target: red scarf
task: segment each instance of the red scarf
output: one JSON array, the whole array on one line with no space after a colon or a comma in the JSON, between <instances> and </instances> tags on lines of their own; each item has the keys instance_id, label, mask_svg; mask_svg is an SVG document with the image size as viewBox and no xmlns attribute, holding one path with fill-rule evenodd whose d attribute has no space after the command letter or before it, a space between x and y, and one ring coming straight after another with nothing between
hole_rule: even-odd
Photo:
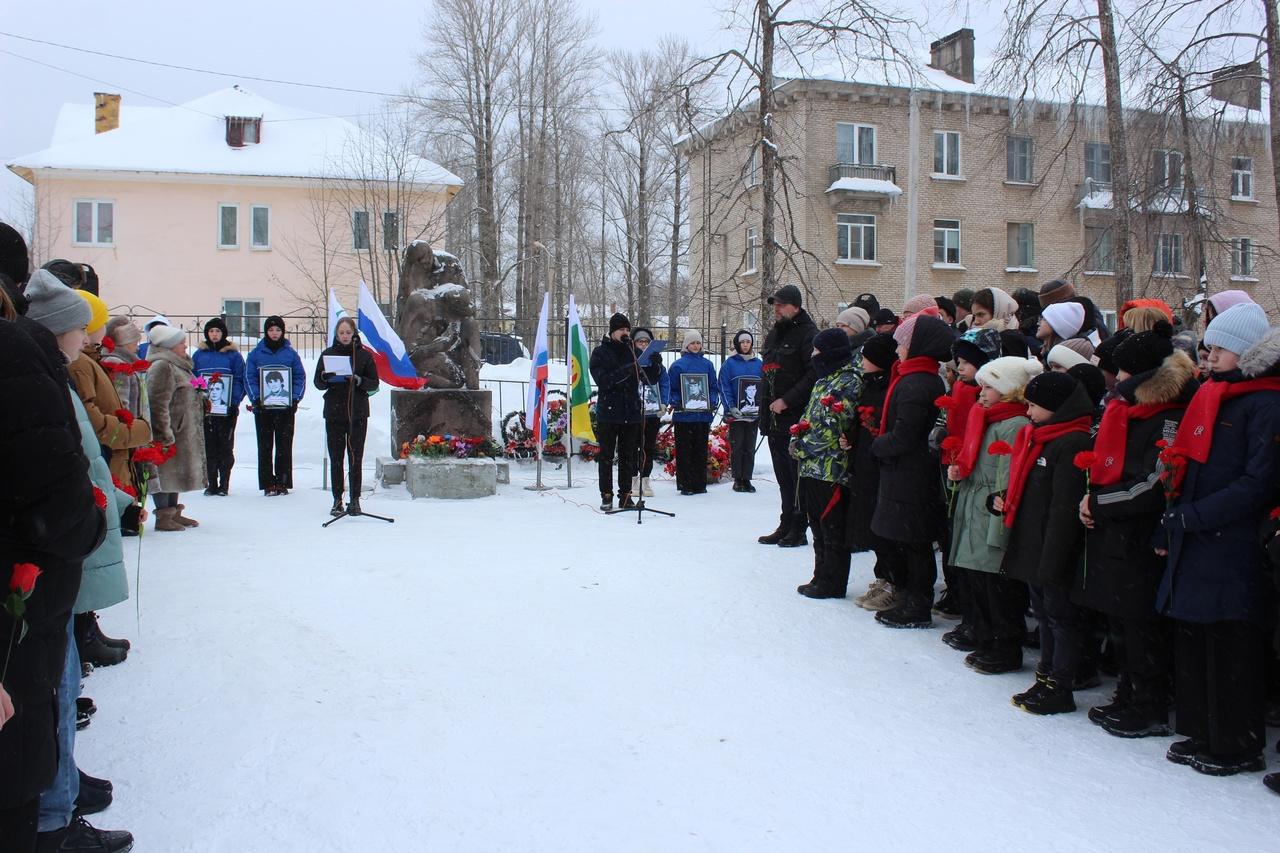
<instances>
[{"instance_id":1,"label":"red scarf","mask_svg":"<svg viewBox=\"0 0 1280 853\"><path fill-rule=\"evenodd\" d=\"M1108 403L1101 420L1094 447L1097 459L1090 471L1090 485L1108 486L1119 482L1123 470L1126 453L1129 424L1134 420L1146 420L1166 411L1184 407L1178 403L1132 405L1122 398L1116 398Z\"/></svg>"},{"instance_id":2,"label":"red scarf","mask_svg":"<svg viewBox=\"0 0 1280 853\"><path fill-rule=\"evenodd\" d=\"M883 403L880 429L878 434L883 435L888 429L888 418L892 396L897 383L902 377L914 374L928 373L937 374L939 361L927 356L919 356L897 361L892 365L890 373L890 383Z\"/></svg>"},{"instance_id":3,"label":"red scarf","mask_svg":"<svg viewBox=\"0 0 1280 853\"><path fill-rule=\"evenodd\" d=\"M1088 415L1069 421L1038 426L1029 424L1021 429L1016 438L1010 472L1010 482L1004 501L1004 523L1007 528L1012 528L1029 474L1047 444L1065 435L1076 432L1088 433L1092 425L1092 418Z\"/></svg>"},{"instance_id":4,"label":"red scarf","mask_svg":"<svg viewBox=\"0 0 1280 853\"><path fill-rule=\"evenodd\" d=\"M972 472L982 451L987 426L1019 416L1026 416L1027 408L1026 403L1000 402L989 408L976 405L969 410L966 423L962 448L956 460L961 479L967 478Z\"/></svg>"},{"instance_id":5,"label":"red scarf","mask_svg":"<svg viewBox=\"0 0 1280 853\"><path fill-rule=\"evenodd\" d=\"M1172 455L1185 457L1202 464L1206 462L1211 448L1214 429L1221 405L1231 399L1258 391L1280 391L1280 377L1268 377L1237 382L1211 381L1201 385L1188 406L1181 422L1172 448ZM1175 492L1180 489L1186 468L1183 464L1175 467L1173 488Z\"/></svg>"},{"instance_id":6,"label":"red scarf","mask_svg":"<svg viewBox=\"0 0 1280 853\"><path fill-rule=\"evenodd\" d=\"M967 433L970 412L975 408L980 387L957 379L952 386L949 396L953 402L949 409L947 416L947 437L957 437L963 442Z\"/></svg>"}]
</instances>

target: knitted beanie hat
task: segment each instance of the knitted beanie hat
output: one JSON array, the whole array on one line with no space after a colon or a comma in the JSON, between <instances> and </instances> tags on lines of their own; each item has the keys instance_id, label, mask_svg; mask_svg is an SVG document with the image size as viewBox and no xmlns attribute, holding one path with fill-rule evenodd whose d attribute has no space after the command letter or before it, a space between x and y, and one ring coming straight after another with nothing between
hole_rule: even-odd
<instances>
[{"instance_id":1,"label":"knitted beanie hat","mask_svg":"<svg viewBox=\"0 0 1280 853\"><path fill-rule=\"evenodd\" d=\"M141 331L135 326L130 318L126 316L115 316L107 323L105 337L111 338L115 343L127 345L140 342L142 335Z\"/></svg>"},{"instance_id":2,"label":"knitted beanie hat","mask_svg":"<svg viewBox=\"0 0 1280 853\"><path fill-rule=\"evenodd\" d=\"M651 330L646 327L637 327L632 330L631 338L633 342L637 343L642 342L649 342L653 340L653 334Z\"/></svg>"},{"instance_id":3,"label":"knitted beanie hat","mask_svg":"<svg viewBox=\"0 0 1280 853\"><path fill-rule=\"evenodd\" d=\"M1100 370L1094 365L1090 363L1086 363L1073 366L1068 370L1067 375L1077 380L1084 388L1093 405L1098 406L1107 390L1105 378Z\"/></svg>"},{"instance_id":4,"label":"knitted beanie hat","mask_svg":"<svg viewBox=\"0 0 1280 853\"><path fill-rule=\"evenodd\" d=\"M26 281L30 272L30 268L27 244L21 234L10 225L0 222L0 272L8 276L15 284L20 285Z\"/></svg>"},{"instance_id":5,"label":"knitted beanie hat","mask_svg":"<svg viewBox=\"0 0 1280 853\"><path fill-rule=\"evenodd\" d=\"M695 343L699 344L703 344L703 339L699 331L692 329L686 331L683 337L683 349L688 350L691 345Z\"/></svg>"},{"instance_id":6,"label":"knitted beanie hat","mask_svg":"<svg viewBox=\"0 0 1280 853\"><path fill-rule=\"evenodd\" d=\"M1265 312L1261 307L1251 302L1235 304L1215 317L1208 327L1204 335L1204 341L1207 346L1216 346L1242 356L1249 349L1261 340L1268 330L1269 326Z\"/></svg>"},{"instance_id":7,"label":"knitted beanie hat","mask_svg":"<svg viewBox=\"0 0 1280 853\"><path fill-rule=\"evenodd\" d=\"M889 370L893 364L898 358L896 349L897 345L892 335L887 333L881 333L873 336L864 343L861 349L862 358L864 362L870 362L883 370Z\"/></svg>"},{"instance_id":8,"label":"knitted beanie hat","mask_svg":"<svg viewBox=\"0 0 1280 853\"><path fill-rule=\"evenodd\" d=\"M1024 394L1027 401L1050 411L1055 411L1063 405L1079 385L1078 381L1070 375L1063 373L1047 372L1034 377L1027 385Z\"/></svg>"},{"instance_id":9,"label":"knitted beanie hat","mask_svg":"<svg viewBox=\"0 0 1280 853\"><path fill-rule=\"evenodd\" d=\"M870 321L870 315L863 309L856 306L851 306L838 314L835 321L837 325L844 325L850 327L855 334L863 331L867 328Z\"/></svg>"},{"instance_id":10,"label":"knitted beanie hat","mask_svg":"<svg viewBox=\"0 0 1280 853\"><path fill-rule=\"evenodd\" d=\"M992 360L1001 356L1002 350L1001 338L999 333L990 329L975 329L968 331L954 342L952 346L953 357L963 359L976 367L980 367Z\"/></svg>"},{"instance_id":11,"label":"knitted beanie hat","mask_svg":"<svg viewBox=\"0 0 1280 853\"><path fill-rule=\"evenodd\" d=\"M24 291L24 295L29 304L26 316L42 325L56 336L72 330L87 327L94 317L90 304L75 291L69 288L52 273L44 269L39 269L32 274Z\"/></svg>"},{"instance_id":12,"label":"knitted beanie hat","mask_svg":"<svg viewBox=\"0 0 1280 853\"><path fill-rule=\"evenodd\" d=\"M974 293L973 289L963 288L954 293L951 298L955 305L967 311L971 310Z\"/></svg>"},{"instance_id":13,"label":"knitted beanie hat","mask_svg":"<svg viewBox=\"0 0 1280 853\"><path fill-rule=\"evenodd\" d=\"M1072 338L1061 342L1061 345L1075 352L1087 361L1091 361L1095 353L1095 348L1093 343L1089 340L1085 338Z\"/></svg>"},{"instance_id":14,"label":"knitted beanie hat","mask_svg":"<svg viewBox=\"0 0 1280 853\"><path fill-rule=\"evenodd\" d=\"M1066 339L1073 337L1079 333L1085 322L1085 311L1083 306L1074 302L1056 302L1046 306L1041 314L1042 319L1048 323L1058 337Z\"/></svg>"},{"instance_id":15,"label":"knitted beanie hat","mask_svg":"<svg viewBox=\"0 0 1280 853\"><path fill-rule=\"evenodd\" d=\"M1130 329L1121 329L1099 344L1095 350L1097 365L1102 371L1115 375L1119 370L1114 361L1114 354L1119 345L1135 333Z\"/></svg>"},{"instance_id":16,"label":"knitted beanie hat","mask_svg":"<svg viewBox=\"0 0 1280 853\"><path fill-rule=\"evenodd\" d=\"M1001 353L1005 356L1015 356L1025 359L1030 357L1030 350L1027 339L1022 333L1015 329L1000 331L1001 347Z\"/></svg>"},{"instance_id":17,"label":"knitted beanie hat","mask_svg":"<svg viewBox=\"0 0 1280 853\"><path fill-rule=\"evenodd\" d=\"M911 339L918 319L918 315L913 315L906 318L892 333L894 340L901 346L910 349Z\"/></svg>"},{"instance_id":18,"label":"knitted beanie hat","mask_svg":"<svg viewBox=\"0 0 1280 853\"><path fill-rule=\"evenodd\" d=\"M110 319L110 314L107 305L96 295L84 290L77 290L78 295L89 305L91 312L91 319L87 326L86 331L92 334L104 328Z\"/></svg>"},{"instance_id":19,"label":"knitted beanie hat","mask_svg":"<svg viewBox=\"0 0 1280 853\"><path fill-rule=\"evenodd\" d=\"M616 313L610 318L609 325L609 333L611 334L620 329L626 329L630 330L631 325L627 317L621 313Z\"/></svg>"},{"instance_id":20,"label":"knitted beanie hat","mask_svg":"<svg viewBox=\"0 0 1280 853\"><path fill-rule=\"evenodd\" d=\"M1057 344L1049 352L1047 361L1050 366L1057 366L1067 370L1079 364L1088 364L1088 360L1072 349L1061 344Z\"/></svg>"},{"instance_id":21,"label":"knitted beanie hat","mask_svg":"<svg viewBox=\"0 0 1280 853\"><path fill-rule=\"evenodd\" d=\"M740 343L743 339L749 340L754 348L754 337L750 331L744 329L739 331L734 335L733 342L734 353L741 354Z\"/></svg>"},{"instance_id":22,"label":"knitted beanie hat","mask_svg":"<svg viewBox=\"0 0 1280 853\"><path fill-rule=\"evenodd\" d=\"M1056 279L1041 286L1038 296L1041 307L1046 307L1052 304L1060 303L1074 298L1076 294L1074 287L1071 283L1061 279Z\"/></svg>"},{"instance_id":23,"label":"knitted beanie hat","mask_svg":"<svg viewBox=\"0 0 1280 853\"><path fill-rule=\"evenodd\" d=\"M1172 337L1172 326L1162 320L1154 329L1138 333L1128 337L1114 350L1113 359L1116 367L1133 376L1157 369L1168 356L1172 355L1174 348Z\"/></svg>"},{"instance_id":24,"label":"knitted beanie hat","mask_svg":"<svg viewBox=\"0 0 1280 853\"><path fill-rule=\"evenodd\" d=\"M1031 379L1043 373L1043 367L1038 360L1011 356L1003 356L987 363L978 370L976 377L979 384L988 386L997 390L1002 396L1007 397L1024 388Z\"/></svg>"},{"instance_id":25,"label":"knitted beanie hat","mask_svg":"<svg viewBox=\"0 0 1280 853\"><path fill-rule=\"evenodd\" d=\"M164 325L159 325L152 328L148 335L151 346L169 350L186 339L186 333L181 329L176 327Z\"/></svg>"},{"instance_id":26,"label":"knitted beanie hat","mask_svg":"<svg viewBox=\"0 0 1280 853\"><path fill-rule=\"evenodd\" d=\"M906 317L931 308L936 310L938 307L934 296L926 294L918 294L910 299L903 305L902 312L903 316Z\"/></svg>"},{"instance_id":27,"label":"knitted beanie hat","mask_svg":"<svg viewBox=\"0 0 1280 853\"><path fill-rule=\"evenodd\" d=\"M1209 297L1208 300L1212 305L1217 313L1220 314L1239 304L1255 302L1244 290L1226 290Z\"/></svg>"}]
</instances>

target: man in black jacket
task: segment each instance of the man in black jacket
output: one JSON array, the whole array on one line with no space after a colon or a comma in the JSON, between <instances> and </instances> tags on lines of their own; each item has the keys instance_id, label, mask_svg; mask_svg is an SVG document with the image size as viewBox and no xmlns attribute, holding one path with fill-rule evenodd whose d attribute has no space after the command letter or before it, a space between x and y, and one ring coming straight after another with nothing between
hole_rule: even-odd
<instances>
[{"instance_id":1,"label":"man in black jacket","mask_svg":"<svg viewBox=\"0 0 1280 853\"><path fill-rule=\"evenodd\" d=\"M776 322L767 335L763 350L763 387L760 427L767 437L775 474L780 490L781 503L780 522L776 531L758 539L761 544L777 544L783 547L806 546L806 518L796 503L797 465L789 453L790 430L802 417L815 381L815 375L810 364L817 327L802 305L801 291L795 285L785 285L767 300L773 306Z\"/></svg>"},{"instance_id":2,"label":"man in black jacket","mask_svg":"<svg viewBox=\"0 0 1280 853\"><path fill-rule=\"evenodd\" d=\"M609 334L592 352L589 364L590 373L598 388L596 434L601 449L597 458L602 511L611 509L613 500L613 464L616 451L618 462L619 508L635 506L631 496L633 478L635 474L643 417L639 387L640 369L630 341L630 322L623 314L617 313L610 319Z\"/></svg>"}]
</instances>

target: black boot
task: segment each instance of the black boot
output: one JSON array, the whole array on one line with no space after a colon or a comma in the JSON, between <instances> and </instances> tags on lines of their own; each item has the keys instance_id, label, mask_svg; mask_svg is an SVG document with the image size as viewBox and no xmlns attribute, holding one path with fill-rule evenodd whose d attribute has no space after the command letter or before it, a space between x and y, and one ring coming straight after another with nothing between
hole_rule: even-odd
<instances>
[{"instance_id":1,"label":"black boot","mask_svg":"<svg viewBox=\"0 0 1280 853\"><path fill-rule=\"evenodd\" d=\"M1026 691L1016 694L1011 698L1011 702L1016 706L1020 707L1029 699L1039 694L1045 687L1048 677L1044 674L1037 670L1035 674L1035 682L1031 688Z\"/></svg>"},{"instance_id":2,"label":"black boot","mask_svg":"<svg viewBox=\"0 0 1280 853\"><path fill-rule=\"evenodd\" d=\"M75 804L75 813L79 815L90 815L100 813L109 807L113 800L113 793L109 783L104 780L94 780L106 783L102 785L86 784L85 779L90 778L81 773L81 782Z\"/></svg>"},{"instance_id":3,"label":"black boot","mask_svg":"<svg viewBox=\"0 0 1280 853\"><path fill-rule=\"evenodd\" d=\"M110 666L125 661L128 652L122 648L108 646L99 639L98 632L92 629L89 623L94 621L90 618L87 622L83 618L86 614L82 614L76 617L76 641L80 659L94 666Z\"/></svg>"},{"instance_id":4,"label":"black boot","mask_svg":"<svg viewBox=\"0 0 1280 853\"><path fill-rule=\"evenodd\" d=\"M1187 739L1175 742L1169 746L1166 755L1167 760L1176 764L1188 766L1192 764L1196 756L1208 746L1206 742L1193 738Z\"/></svg>"},{"instance_id":5,"label":"black boot","mask_svg":"<svg viewBox=\"0 0 1280 853\"><path fill-rule=\"evenodd\" d=\"M769 534L758 537L757 541L761 544L772 545L778 544L782 539L788 535L791 524L790 516L784 515L780 520L779 525L775 531Z\"/></svg>"},{"instance_id":6,"label":"black boot","mask_svg":"<svg viewBox=\"0 0 1280 853\"><path fill-rule=\"evenodd\" d=\"M1263 777L1263 783L1272 793L1280 794L1280 773L1271 773Z\"/></svg>"},{"instance_id":7,"label":"black boot","mask_svg":"<svg viewBox=\"0 0 1280 853\"><path fill-rule=\"evenodd\" d=\"M82 696L76 699L77 709L78 713L83 713L88 716L95 714L97 710L96 705L91 698Z\"/></svg>"},{"instance_id":8,"label":"black boot","mask_svg":"<svg viewBox=\"0 0 1280 853\"><path fill-rule=\"evenodd\" d=\"M807 519L803 516L794 516L791 523L787 534L777 543L779 547L789 548L794 547L802 547L808 544L806 535Z\"/></svg>"},{"instance_id":9,"label":"black boot","mask_svg":"<svg viewBox=\"0 0 1280 853\"><path fill-rule=\"evenodd\" d=\"M976 651L977 646L972 631L968 625L962 622L959 626L943 635L942 640L948 646L958 651L969 652ZM937 612L936 607L933 612Z\"/></svg>"},{"instance_id":10,"label":"black boot","mask_svg":"<svg viewBox=\"0 0 1280 853\"><path fill-rule=\"evenodd\" d=\"M112 638L105 635L101 630L98 618L96 612L91 611L84 615L91 618L88 624L88 629L96 633L99 640L105 645L126 650L127 651L131 649L131 644L129 640Z\"/></svg>"},{"instance_id":11,"label":"black boot","mask_svg":"<svg viewBox=\"0 0 1280 853\"><path fill-rule=\"evenodd\" d=\"M932 621L929 602L908 596L907 600L902 604L891 609L878 612L875 617L877 622L887 627L899 629L923 629L932 627Z\"/></svg>"},{"instance_id":12,"label":"black boot","mask_svg":"<svg viewBox=\"0 0 1280 853\"><path fill-rule=\"evenodd\" d=\"M1041 690L1027 697L1020 705L1022 709L1030 713L1040 715L1050 715L1076 711L1072 690L1069 685L1062 684L1051 678L1047 678L1044 682Z\"/></svg>"},{"instance_id":13,"label":"black boot","mask_svg":"<svg viewBox=\"0 0 1280 853\"><path fill-rule=\"evenodd\" d=\"M1023 663L1020 647L1010 651L993 650L982 650L971 653L965 657L965 664L976 672L990 675L1016 672L1022 669Z\"/></svg>"},{"instance_id":14,"label":"black boot","mask_svg":"<svg viewBox=\"0 0 1280 853\"><path fill-rule=\"evenodd\" d=\"M601 492L601 499L600 510L607 512L613 509L613 492Z\"/></svg>"},{"instance_id":15,"label":"black boot","mask_svg":"<svg viewBox=\"0 0 1280 853\"><path fill-rule=\"evenodd\" d=\"M821 585L816 582L812 581L797 588L797 592L806 597L813 599L837 599L846 597L846 591L824 589Z\"/></svg>"},{"instance_id":16,"label":"black boot","mask_svg":"<svg viewBox=\"0 0 1280 853\"><path fill-rule=\"evenodd\" d=\"M347 514L350 516L360 516L362 513L359 496L353 496L348 502L346 509Z\"/></svg>"},{"instance_id":17,"label":"black boot","mask_svg":"<svg viewBox=\"0 0 1280 853\"><path fill-rule=\"evenodd\" d=\"M1090 721L1101 726L1106 719L1115 720L1121 712L1132 703L1132 683L1128 676L1122 674L1110 702L1090 708L1087 715Z\"/></svg>"},{"instance_id":18,"label":"black boot","mask_svg":"<svg viewBox=\"0 0 1280 853\"><path fill-rule=\"evenodd\" d=\"M335 518L340 516L346 512L341 496L336 496L330 513Z\"/></svg>"},{"instance_id":19,"label":"black boot","mask_svg":"<svg viewBox=\"0 0 1280 853\"><path fill-rule=\"evenodd\" d=\"M1213 776L1228 776L1250 772L1259 772L1266 769L1266 763L1265 758L1261 752L1226 755L1215 755L1202 751L1195 756L1191 763L1193 769L1203 774Z\"/></svg>"},{"instance_id":20,"label":"black boot","mask_svg":"<svg viewBox=\"0 0 1280 853\"><path fill-rule=\"evenodd\" d=\"M636 505L630 492L624 492L619 495L619 501L618 505L619 509L628 509L635 508Z\"/></svg>"},{"instance_id":21,"label":"black boot","mask_svg":"<svg viewBox=\"0 0 1280 853\"><path fill-rule=\"evenodd\" d=\"M71 822L66 828L50 832L39 833L36 849L37 853L53 853L57 851L79 851L83 853L126 853L133 848L133 837L129 832L99 830L90 825L81 817L74 815Z\"/></svg>"},{"instance_id":22,"label":"black boot","mask_svg":"<svg viewBox=\"0 0 1280 853\"><path fill-rule=\"evenodd\" d=\"M1103 730L1112 735L1124 738L1137 738L1153 736L1165 737L1172 733L1169 722L1167 709L1133 705L1121 708L1113 715L1104 717L1099 724Z\"/></svg>"}]
</instances>

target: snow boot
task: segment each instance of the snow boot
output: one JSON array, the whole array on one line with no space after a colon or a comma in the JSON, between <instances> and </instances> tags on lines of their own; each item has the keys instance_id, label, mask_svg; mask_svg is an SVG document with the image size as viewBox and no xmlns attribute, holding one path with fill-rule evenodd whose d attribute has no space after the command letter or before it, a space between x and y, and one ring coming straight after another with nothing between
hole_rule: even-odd
<instances>
[{"instance_id":1,"label":"snow boot","mask_svg":"<svg viewBox=\"0 0 1280 853\"><path fill-rule=\"evenodd\" d=\"M973 652L966 656L965 663L969 668L981 674L992 675L1016 672L1024 667L1020 648L1011 653L1004 653L997 650L981 650Z\"/></svg>"},{"instance_id":2,"label":"snow boot","mask_svg":"<svg viewBox=\"0 0 1280 853\"><path fill-rule=\"evenodd\" d=\"M167 507L155 510L154 514L155 518L154 529L158 531L169 532L185 531L187 528L177 520L178 509L175 507Z\"/></svg>"},{"instance_id":3,"label":"snow boot","mask_svg":"<svg viewBox=\"0 0 1280 853\"><path fill-rule=\"evenodd\" d=\"M1037 670L1035 674L1035 682L1031 688L1026 691L1016 694L1011 699L1011 703L1018 707L1030 698L1037 695L1042 691L1047 680L1047 676Z\"/></svg>"},{"instance_id":4,"label":"snow boot","mask_svg":"<svg viewBox=\"0 0 1280 853\"><path fill-rule=\"evenodd\" d=\"M1197 755L1209 745L1205 742L1194 738L1173 742L1169 747L1166 754L1166 759L1175 764L1190 766Z\"/></svg>"},{"instance_id":5,"label":"snow boot","mask_svg":"<svg viewBox=\"0 0 1280 853\"><path fill-rule=\"evenodd\" d=\"M1193 769L1203 774L1213 776L1229 776L1241 773L1258 772L1266 770L1266 763L1264 755L1260 752L1228 755L1215 755L1202 751L1195 755L1190 764Z\"/></svg>"},{"instance_id":6,"label":"snow boot","mask_svg":"<svg viewBox=\"0 0 1280 853\"><path fill-rule=\"evenodd\" d=\"M743 480L743 491L749 493L755 493L757 490L753 485L750 480Z\"/></svg>"},{"instance_id":7,"label":"snow boot","mask_svg":"<svg viewBox=\"0 0 1280 853\"><path fill-rule=\"evenodd\" d=\"M1263 781L1264 786L1274 793L1280 794L1280 773L1272 773L1264 776Z\"/></svg>"},{"instance_id":8,"label":"snow boot","mask_svg":"<svg viewBox=\"0 0 1280 853\"><path fill-rule=\"evenodd\" d=\"M655 495L651 487L649 477L642 477L640 481L641 485L640 489L642 497L651 497Z\"/></svg>"},{"instance_id":9,"label":"snow boot","mask_svg":"<svg viewBox=\"0 0 1280 853\"><path fill-rule=\"evenodd\" d=\"M772 545L776 545L789 534L791 523L790 516L783 515L775 532L759 537L757 541L761 544Z\"/></svg>"},{"instance_id":10,"label":"snow boot","mask_svg":"<svg viewBox=\"0 0 1280 853\"><path fill-rule=\"evenodd\" d=\"M943 635L942 639L943 643L958 651L967 652L973 652L977 650L976 642L968 625L962 622L959 626Z\"/></svg>"},{"instance_id":11,"label":"snow boot","mask_svg":"<svg viewBox=\"0 0 1280 853\"><path fill-rule=\"evenodd\" d=\"M785 537L778 541L777 545L784 548L803 547L808 544L804 526L800 526L792 529Z\"/></svg>"},{"instance_id":12,"label":"snow boot","mask_svg":"<svg viewBox=\"0 0 1280 853\"><path fill-rule=\"evenodd\" d=\"M75 616L77 633L83 631L86 636L94 634L103 645L123 649L127 651L132 647L129 640L111 638L105 635L101 630L96 612L89 611Z\"/></svg>"},{"instance_id":13,"label":"snow boot","mask_svg":"<svg viewBox=\"0 0 1280 853\"><path fill-rule=\"evenodd\" d=\"M1135 706L1121 707L1114 715L1105 716L1098 725L1109 734L1123 738L1138 738L1154 736L1165 737L1173 734L1168 721L1168 710L1157 710Z\"/></svg>"},{"instance_id":14,"label":"snow boot","mask_svg":"<svg viewBox=\"0 0 1280 853\"><path fill-rule=\"evenodd\" d=\"M183 515L182 512L186 508L184 504L178 503L175 508L176 512L175 519L181 524L186 527L199 527L199 522Z\"/></svg>"},{"instance_id":15,"label":"snow boot","mask_svg":"<svg viewBox=\"0 0 1280 853\"><path fill-rule=\"evenodd\" d=\"M1036 715L1050 715L1062 713L1074 712L1076 708L1071 688L1051 678L1046 678L1041 690L1027 697L1020 705L1023 710Z\"/></svg>"},{"instance_id":16,"label":"snow boot","mask_svg":"<svg viewBox=\"0 0 1280 853\"><path fill-rule=\"evenodd\" d=\"M845 598L847 594L834 590L825 590L820 585L812 581L798 587L797 592L805 597L813 599L826 599Z\"/></svg>"},{"instance_id":17,"label":"snow boot","mask_svg":"<svg viewBox=\"0 0 1280 853\"><path fill-rule=\"evenodd\" d=\"M624 492L619 495L618 509L630 509L635 508L636 505L630 492Z\"/></svg>"},{"instance_id":18,"label":"snow boot","mask_svg":"<svg viewBox=\"0 0 1280 853\"><path fill-rule=\"evenodd\" d=\"M360 504L360 500L358 496L353 496L347 503L346 511L349 516L360 516L362 513L362 509Z\"/></svg>"},{"instance_id":19,"label":"snow boot","mask_svg":"<svg viewBox=\"0 0 1280 853\"><path fill-rule=\"evenodd\" d=\"M213 486L209 486L204 490L203 494L206 496L217 496L218 492L217 488Z\"/></svg>"},{"instance_id":20,"label":"snow boot","mask_svg":"<svg viewBox=\"0 0 1280 853\"><path fill-rule=\"evenodd\" d=\"M601 499L600 510L607 512L613 509L613 492L601 492Z\"/></svg>"},{"instance_id":21,"label":"snow boot","mask_svg":"<svg viewBox=\"0 0 1280 853\"><path fill-rule=\"evenodd\" d=\"M80 775L81 781L78 794L75 801L75 814L85 816L100 813L111 805L113 798L113 794L109 783L106 783L107 787L85 783L86 776L82 772Z\"/></svg>"},{"instance_id":22,"label":"snow boot","mask_svg":"<svg viewBox=\"0 0 1280 853\"><path fill-rule=\"evenodd\" d=\"M1128 676L1122 675L1111 699L1108 703L1090 708L1087 715L1090 721L1097 725L1101 726L1106 719L1114 720L1132 703L1132 684Z\"/></svg>"},{"instance_id":23,"label":"snow boot","mask_svg":"<svg viewBox=\"0 0 1280 853\"><path fill-rule=\"evenodd\" d=\"M876 614L876 621L887 627L898 629L924 629L933 627L930 609L927 601L914 601L908 596L905 601L892 609L884 610Z\"/></svg>"},{"instance_id":24,"label":"snow boot","mask_svg":"<svg viewBox=\"0 0 1280 853\"><path fill-rule=\"evenodd\" d=\"M340 496L339 497L335 497L333 505L330 512L331 516L336 518L342 515L346 512L343 502Z\"/></svg>"},{"instance_id":25,"label":"snow boot","mask_svg":"<svg viewBox=\"0 0 1280 853\"><path fill-rule=\"evenodd\" d=\"M81 816L73 816L70 824L61 830L38 833L36 848L37 853L57 853L61 851L79 851L79 853L126 853L132 849L134 838L129 832L100 830L93 827Z\"/></svg>"},{"instance_id":26,"label":"snow boot","mask_svg":"<svg viewBox=\"0 0 1280 853\"><path fill-rule=\"evenodd\" d=\"M76 699L77 709L78 713L83 713L88 716L95 714L97 710L96 705L91 698L82 696Z\"/></svg>"},{"instance_id":27,"label":"snow boot","mask_svg":"<svg viewBox=\"0 0 1280 853\"><path fill-rule=\"evenodd\" d=\"M870 583L865 592L854 599L854 604L860 607L863 607L872 594L883 588L888 582L878 578Z\"/></svg>"},{"instance_id":28,"label":"snow boot","mask_svg":"<svg viewBox=\"0 0 1280 853\"><path fill-rule=\"evenodd\" d=\"M83 618L85 614L77 615L74 627L76 644L80 659L96 666L111 666L124 661L127 655L127 650L118 646L109 646L100 640L100 635L94 628L96 624L95 620Z\"/></svg>"},{"instance_id":29,"label":"snow boot","mask_svg":"<svg viewBox=\"0 0 1280 853\"><path fill-rule=\"evenodd\" d=\"M938 601L932 608L932 613L942 618L953 620L961 619L963 614L960 609L959 604L948 588L944 590Z\"/></svg>"}]
</instances>

